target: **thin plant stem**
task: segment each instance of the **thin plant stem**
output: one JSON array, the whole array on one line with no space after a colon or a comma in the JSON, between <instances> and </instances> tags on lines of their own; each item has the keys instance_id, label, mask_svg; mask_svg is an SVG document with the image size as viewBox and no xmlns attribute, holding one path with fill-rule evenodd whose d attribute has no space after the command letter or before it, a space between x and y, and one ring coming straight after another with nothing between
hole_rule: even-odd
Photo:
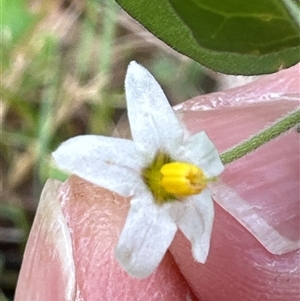
<instances>
[{"instance_id":1,"label":"thin plant stem","mask_svg":"<svg viewBox=\"0 0 300 301\"><path fill-rule=\"evenodd\" d=\"M280 119L271 126L245 141L222 153L220 157L224 165L228 164L252 152L261 146L297 125L300 121L300 110L297 109L286 116Z\"/></svg>"}]
</instances>

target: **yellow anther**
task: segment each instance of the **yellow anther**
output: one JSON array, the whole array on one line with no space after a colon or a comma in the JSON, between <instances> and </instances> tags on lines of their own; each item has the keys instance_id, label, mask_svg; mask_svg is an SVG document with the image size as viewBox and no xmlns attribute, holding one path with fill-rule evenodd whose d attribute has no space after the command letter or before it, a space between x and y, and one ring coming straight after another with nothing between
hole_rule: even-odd
<instances>
[{"instance_id":1,"label":"yellow anther","mask_svg":"<svg viewBox=\"0 0 300 301\"><path fill-rule=\"evenodd\" d=\"M208 180L201 169L196 166L192 164L180 162L171 162L163 165L160 170L162 177L160 183L161 186L169 193L179 197L183 197L192 195L200 193L204 189L206 188Z\"/></svg>"},{"instance_id":2,"label":"yellow anther","mask_svg":"<svg viewBox=\"0 0 300 301\"><path fill-rule=\"evenodd\" d=\"M167 202L180 201L185 197L199 193L206 188L208 182L216 180L213 178L207 178L201 168L189 163L175 161L167 154L163 152L158 152L149 166L145 167L142 171L142 176L146 185L151 192L155 203L159 205L163 205Z\"/></svg>"}]
</instances>

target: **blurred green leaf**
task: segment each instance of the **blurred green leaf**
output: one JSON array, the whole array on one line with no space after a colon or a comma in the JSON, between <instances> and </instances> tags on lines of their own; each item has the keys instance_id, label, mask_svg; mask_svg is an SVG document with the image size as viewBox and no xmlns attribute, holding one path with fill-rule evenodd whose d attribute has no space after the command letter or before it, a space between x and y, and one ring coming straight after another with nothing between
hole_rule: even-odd
<instances>
[{"instance_id":1,"label":"blurred green leaf","mask_svg":"<svg viewBox=\"0 0 300 301\"><path fill-rule=\"evenodd\" d=\"M154 0L150 1L142 0L116 0L124 9L150 31L173 48L206 66L217 71L230 74L240 74L249 75L275 72L282 68L286 68L298 62L300 58L299 11L299 4L290 0L254 0L250 1L232 0L163 0Z\"/></svg>"},{"instance_id":2,"label":"blurred green leaf","mask_svg":"<svg viewBox=\"0 0 300 301\"><path fill-rule=\"evenodd\" d=\"M28 34L37 22L39 18L38 16L30 13L28 9L28 0L0 0L0 8L1 12L0 23L0 36L1 34L0 45L1 49L0 54L1 68L2 72L10 67L10 59L14 49L22 39L25 40Z\"/></svg>"},{"instance_id":3,"label":"blurred green leaf","mask_svg":"<svg viewBox=\"0 0 300 301\"><path fill-rule=\"evenodd\" d=\"M26 33L26 32L35 21L36 20L36 16L30 13L28 9L28 0L0 0L1 13L0 24L0 29L2 36L2 42L11 42L9 43L15 42Z\"/></svg>"}]
</instances>

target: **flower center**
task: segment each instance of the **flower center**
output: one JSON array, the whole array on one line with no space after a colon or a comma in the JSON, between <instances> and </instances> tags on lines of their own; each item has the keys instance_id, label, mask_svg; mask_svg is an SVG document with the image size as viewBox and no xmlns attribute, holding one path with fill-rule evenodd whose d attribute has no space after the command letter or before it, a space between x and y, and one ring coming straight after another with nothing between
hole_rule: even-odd
<instances>
[{"instance_id":1,"label":"flower center","mask_svg":"<svg viewBox=\"0 0 300 301\"><path fill-rule=\"evenodd\" d=\"M205 189L209 180L200 168L192 164L183 162L175 162L166 153L158 152L152 163L142 171L142 176L146 184L153 195L154 199L157 204L163 204L169 201L179 200L184 197L200 193L204 189Z\"/></svg>"}]
</instances>

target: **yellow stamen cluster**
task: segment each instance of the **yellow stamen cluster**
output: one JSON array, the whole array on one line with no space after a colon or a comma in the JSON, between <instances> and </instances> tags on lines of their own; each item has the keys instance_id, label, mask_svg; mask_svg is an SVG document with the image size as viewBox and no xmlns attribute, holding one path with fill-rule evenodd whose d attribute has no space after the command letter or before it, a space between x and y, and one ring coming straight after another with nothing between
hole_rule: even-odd
<instances>
[{"instance_id":1,"label":"yellow stamen cluster","mask_svg":"<svg viewBox=\"0 0 300 301\"><path fill-rule=\"evenodd\" d=\"M179 200L184 197L200 193L204 188L205 190L208 180L201 169L195 165L183 162L174 162L169 156L164 153L160 152L155 157L150 166L144 169L142 175L146 184L153 195L154 199L157 204L162 204L171 201Z\"/></svg>"},{"instance_id":2,"label":"yellow stamen cluster","mask_svg":"<svg viewBox=\"0 0 300 301\"><path fill-rule=\"evenodd\" d=\"M162 166L161 170L162 177L160 183L163 188L170 193L175 195L179 197L183 197L192 195L200 193L207 185L207 179L204 174L202 170L196 166L188 163L178 162L172 162Z\"/></svg>"}]
</instances>

